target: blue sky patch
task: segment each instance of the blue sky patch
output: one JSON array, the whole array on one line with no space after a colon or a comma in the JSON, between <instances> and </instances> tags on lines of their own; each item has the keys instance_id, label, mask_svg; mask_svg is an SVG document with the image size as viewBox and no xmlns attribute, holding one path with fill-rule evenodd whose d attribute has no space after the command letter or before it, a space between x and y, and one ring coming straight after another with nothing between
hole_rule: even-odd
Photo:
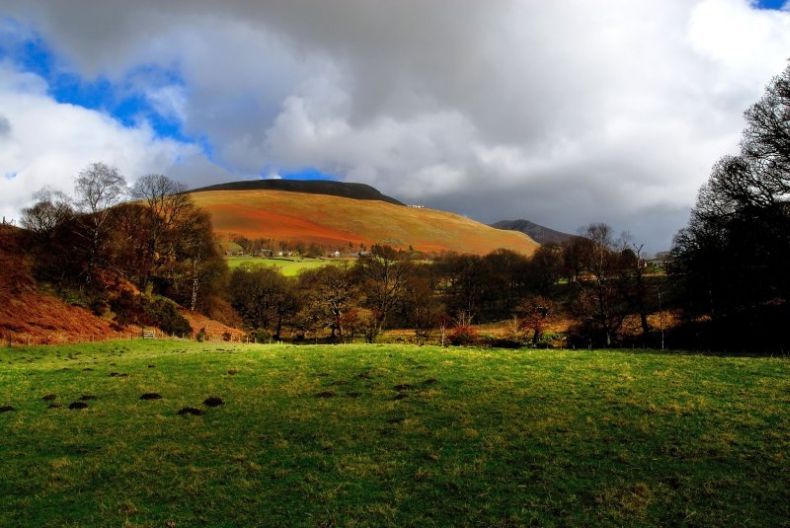
<instances>
[{"instance_id":1,"label":"blue sky patch","mask_svg":"<svg viewBox=\"0 0 790 528\"><path fill-rule=\"evenodd\" d=\"M314 167L308 167L300 169L287 171L281 171L280 174L284 179L305 180L338 180L337 177L329 173L324 172Z\"/></svg>"},{"instance_id":2,"label":"blue sky patch","mask_svg":"<svg viewBox=\"0 0 790 528\"><path fill-rule=\"evenodd\" d=\"M787 1L785 0L757 0L756 5L759 9L782 9Z\"/></svg>"},{"instance_id":3,"label":"blue sky patch","mask_svg":"<svg viewBox=\"0 0 790 528\"><path fill-rule=\"evenodd\" d=\"M7 35L0 35L0 59L8 59L21 70L36 74L47 81L50 96L58 102L75 105L108 114L127 127L135 126L142 120L146 120L159 138L169 138L184 142L194 142L202 146L208 142L203 138L198 140L185 134L178 120L158 112L138 86L156 87L167 84L184 86L178 72L155 66L143 66L130 71L119 81L114 82L101 75L94 79L86 79L74 72L68 65L41 37L30 31L21 30L19 24L12 20L4 19L0 25L0 31ZM20 35L27 37L22 42L14 41ZM149 82L134 82L142 80Z\"/></svg>"}]
</instances>

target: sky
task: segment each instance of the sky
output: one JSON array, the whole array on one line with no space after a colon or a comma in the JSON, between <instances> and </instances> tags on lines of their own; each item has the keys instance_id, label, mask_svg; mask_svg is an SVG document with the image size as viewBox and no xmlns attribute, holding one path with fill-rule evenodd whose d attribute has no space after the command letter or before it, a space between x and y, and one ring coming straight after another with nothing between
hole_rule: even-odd
<instances>
[{"instance_id":1,"label":"sky","mask_svg":"<svg viewBox=\"0 0 790 528\"><path fill-rule=\"evenodd\" d=\"M745 111L790 60L790 5L778 0L558 0L554 1L516 0L225 0L124 1L120 0L0 0L0 214L15 220L41 186L70 191L74 176L89 163L101 161L118 167L130 182L147 173L163 173L192 187L225 181L260 178L326 178L367 183L406 202L454 211L485 222L523 218L572 233L589 222L606 222L655 251L669 248L674 233L685 224L699 188L717 158L737 151Z\"/></svg>"}]
</instances>

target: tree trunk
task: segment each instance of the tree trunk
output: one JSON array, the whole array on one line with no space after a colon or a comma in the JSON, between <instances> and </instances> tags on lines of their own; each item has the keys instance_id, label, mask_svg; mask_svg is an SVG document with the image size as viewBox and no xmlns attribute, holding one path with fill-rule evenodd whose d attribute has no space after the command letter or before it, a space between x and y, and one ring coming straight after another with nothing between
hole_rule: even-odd
<instances>
[{"instance_id":1,"label":"tree trunk","mask_svg":"<svg viewBox=\"0 0 790 528\"><path fill-rule=\"evenodd\" d=\"M193 262L193 274L192 289L190 310L195 312L197 303L199 286L199 277L197 268L198 264L198 260L196 258Z\"/></svg>"}]
</instances>

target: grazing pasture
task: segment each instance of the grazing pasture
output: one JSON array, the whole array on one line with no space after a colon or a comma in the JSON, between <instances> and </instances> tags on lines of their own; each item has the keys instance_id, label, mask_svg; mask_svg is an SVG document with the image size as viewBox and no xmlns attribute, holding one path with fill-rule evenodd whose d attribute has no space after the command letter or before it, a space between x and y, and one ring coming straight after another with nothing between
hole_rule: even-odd
<instances>
[{"instance_id":1,"label":"grazing pasture","mask_svg":"<svg viewBox=\"0 0 790 528\"><path fill-rule=\"evenodd\" d=\"M518 351L378 345L312 346L210 344L179 341L120 341L81 345L3 349L0 353L0 525L5 526L586 526L782 526L790 517L788 475L790 365L787 360L613 351Z\"/></svg>"},{"instance_id":2,"label":"grazing pasture","mask_svg":"<svg viewBox=\"0 0 790 528\"><path fill-rule=\"evenodd\" d=\"M321 267L330 265L339 266L344 266L348 265L349 260L334 260L303 258L305 259L277 258L254 257L248 256L230 256L226 258L228 266L232 270L242 266L265 266L278 268L281 273L286 276L296 276L305 270L316 269Z\"/></svg>"}]
</instances>

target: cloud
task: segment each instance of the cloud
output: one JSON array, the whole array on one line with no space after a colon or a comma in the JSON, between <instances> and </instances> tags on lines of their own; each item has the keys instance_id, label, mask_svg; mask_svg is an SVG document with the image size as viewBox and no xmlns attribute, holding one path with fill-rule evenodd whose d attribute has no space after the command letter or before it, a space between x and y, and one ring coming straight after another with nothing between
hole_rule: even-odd
<instances>
[{"instance_id":1,"label":"cloud","mask_svg":"<svg viewBox=\"0 0 790 528\"><path fill-rule=\"evenodd\" d=\"M74 176L91 162L102 161L118 167L130 182L142 175L151 172L167 172L175 177L188 175L190 181L214 181L223 175L205 159L200 149L194 145L156 137L150 127L143 123L137 127L129 128L99 112L72 105L58 103L48 95L46 82L37 76L18 71L7 63L0 63L0 106L5 114L0 117L0 170L6 177L0 180L0 214L10 218L19 218L20 209L30 203L33 192L44 186L68 192L72 189Z\"/></svg>"},{"instance_id":2,"label":"cloud","mask_svg":"<svg viewBox=\"0 0 790 528\"><path fill-rule=\"evenodd\" d=\"M0 140L10 135L11 130L11 125L8 119L4 116L0 114Z\"/></svg>"},{"instance_id":3,"label":"cloud","mask_svg":"<svg viewBox=\"0 0 790 528\"><path fill-rule=\"evenodd\" d=\"M230 0L219 5L208 1L137 2L76 0L68 3L9 0L8 13L39 31L71 67L87 78L98 75L121 80L137 67L152 65L178 72L179 83L145 82L139 88L157 111L179 122L187 135L209 138L217 161L237 175L283 173L310 165L348 180L367 182L409 201L447 208L487 221L523 217L570 231L587 222L602 220L631 231L655 250L665 248L684 221L698 189L718 156L735 151L743 124L742 111L758 98L767 82L785 67L790 47L790 11L758 10L749 0L609 0L604 2L495 0L490 2L386 1Z\"/></svg>"}]
</instances>

